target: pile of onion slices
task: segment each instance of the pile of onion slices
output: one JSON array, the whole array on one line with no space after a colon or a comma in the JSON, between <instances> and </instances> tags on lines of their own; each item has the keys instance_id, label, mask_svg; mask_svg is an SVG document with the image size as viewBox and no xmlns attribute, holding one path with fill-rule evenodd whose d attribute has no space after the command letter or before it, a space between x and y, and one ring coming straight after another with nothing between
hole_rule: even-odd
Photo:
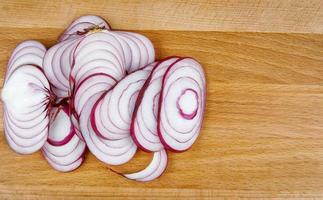
<instances>
[{"instance_id":1,"label":"pile of onion slices","mask_svg":"<svg viewBox=\"0 0 323 200\"><path fill-rule=\"evenodd\" d=\"M11 149L20 154L30 154L40 150L47 161L54 169L63 172L69 172L79 167L85 159L85 153L87 149L99 160L108 165L122 165L132 159L138 150L148 152L153 154L150 164L144 169L135 173L121 174L126 178L139 181L150 181L159 177L166 169L168 160L166 151L175 152L182 152L188 150L196 140L200 132L205 108L206 92L206 82L203 69L197 61L189 57L172 56L159 60L155 60L155 52L152 42L146 37L137 33L113 30L105 19L97 16L89 15L78 18L60 36L57 43L48 49L38 41L28 40L21 43L15 48L8 63L1 96L4 107L4 122L5 136Z\"/></svg>"}]
</instances>

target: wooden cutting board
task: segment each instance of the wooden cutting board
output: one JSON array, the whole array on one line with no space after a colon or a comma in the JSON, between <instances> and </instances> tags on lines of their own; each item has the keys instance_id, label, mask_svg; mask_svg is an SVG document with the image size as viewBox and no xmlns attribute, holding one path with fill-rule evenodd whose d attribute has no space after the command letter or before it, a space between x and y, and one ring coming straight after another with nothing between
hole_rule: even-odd
<instances>
[{"instance_id":1,"label":"wooden cutting board","mask_svg":"<svg viewBox=\"0 0 323 200\"><path fill-rule=\"evenodd\" d=\"M323 3L319 1L267 1L263 0L251 1L154 1L51 1L32 0L28 1L0 1L0 79L2 84L7 61L15 45L25 39L38 39L48 47L54 44L57 37L74 18L84 14L96 14L107 18L114 28L138 31L151 39L155 46L158 59L170 55L192 56L201 62L206 72L207 82L207 102L205 118L200 137L191 150L180 154L169 153L169 165L164 175L157 180L147 183L139 183L127 180L111 172L91 154L87 154L85 163L76 171L69 173L59 173L50 168L39 152L28 156L20 156L10 150L2 133L0 135L0 199L105 199L109 197L116 199L151 199L174 198L179 199L202 198L206 199L221 198L323 198L323 9ZM139 152L135 159L128 164L114 169L126 172L141 169L149 162L151 155Z\"/></svg>"}]
</instances>

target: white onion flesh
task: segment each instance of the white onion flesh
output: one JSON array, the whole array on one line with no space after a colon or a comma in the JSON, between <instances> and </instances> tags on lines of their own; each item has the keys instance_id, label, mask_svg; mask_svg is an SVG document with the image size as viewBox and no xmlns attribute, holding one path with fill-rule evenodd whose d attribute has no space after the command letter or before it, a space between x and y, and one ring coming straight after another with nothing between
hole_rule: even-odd
<instances>
[{"instance_id":1,"label":"white onion flesh","mask_svg":"<svg viewBox=\"0 0 323 200\"><path fill-rule=\"evenodd\" d=\"M49 121L48 117L46 114L46 109L50 100L50 86L40 67L32 65L23 65L13 70L5 83L1 93L1 97L4 104L4 120L5 134L8 142L11 148L18 153L23 154L28 154L33 153L41 148L44 144L46 140L48 132L47 128ZM38 109L34 109L36 105Z\"/></svg>"},{"instance_id":2,"label":"white onion flesh","mask_svg":"<svg viewBox=\"0 0 323 200\"><path fill-rule=\"evenodd\" d=\"M152 160L148 166L144 169L138 172L129 174L123 174L126 178L142 182L145 182L153 180L159 177L165 170L167 166L167 154L165 150L160 150L162 151L155 152Z\"/></svg>"},{"instance_id":3,"label":"white onion flesh","mask_svg":"<svg viewBox=\"0 0 323 200\"><path fill-rule=\"evenodd\" d=\"M102 18L98 16L92 15L87 15L79 18L72 22L70 25L61 36L60 35L59 41L63 41L68 39L70 38L77 37L79 33L86 33L86 31L97 26L103 29L111 29L111 28L107 21L106 21Z\"/></svg>"}]
</instances>

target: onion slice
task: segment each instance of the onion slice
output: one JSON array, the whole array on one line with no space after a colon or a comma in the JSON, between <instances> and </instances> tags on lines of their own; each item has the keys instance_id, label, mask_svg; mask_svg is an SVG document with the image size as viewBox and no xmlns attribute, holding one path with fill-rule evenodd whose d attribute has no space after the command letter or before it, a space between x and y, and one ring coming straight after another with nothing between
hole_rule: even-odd
<instances>
[{"instance_id":1,"label":"onion slice","mask_svg":"<svg viewBox=\"0 0 323 200\"><path fill-rule=\"evenodd\" d=\"M149 152L156 152L162 150L164 147L160 141L159 137L157 133L157 112L158 108L159 94L161 90L162 84L162 77L169 66L180 58L176 57L169 57L161 60L153 70L143 86L140 91L138 97L136 101L131 123L130 132L133 139L139 148L144 151Z\"/></svg>"},{"instance_id":2,"label":"onion slice","mask_svg":"<svg viewBox=\"0 0 323 200\"><path fill-rule=\"evenodd\" d=\"M131 117L137 96L139 91L142 87L146 79L149 75L155 64L154 62L146 67L140 70L135 71L127 76L119 82L110 90L106 93L104 97L99 99L95 104L92 109L91 114L91 124L96 134L101 137L107 139L119 139L131 136L130 135L129 130L131 122Z\"/></svg>"},{"instance_id":3,"label":"onion slice","mask_svg":"<svg viewBox=\"0 0 323 200\"><path fill-rule=\"evenodd\" d=\"M181 58L169 66L162 79L162 87L159 99L158 116L157 123L158 121L157 131L163 145L168 149L175 152L182 152L190 148L197 138L201 128L205 108L206 90L206 83L203 69L198 62L191 58Z\"/></svg>"},{"instance_id":4,"label":"onion slice","mask_svg":"<svg viewBox=\"0 0 323 200\"><path fill-rule=\"evenodd\" d=\"M59 38L59 40L60 42L66 40L70 38L76 37L79 35L85 34L90 30L96 28L107 29L107 30L111 29L111 28L107 21L102 18L98 16L92 15L85 15L87 16L82 16L77 19L70 24L70 25Z\"/></svg>"},{"instance_id":5,"label":"onion slice","mask_svg":"<svg viewBox=\"0 0 323 200\"><path fill-rule=\"evenodd\" d=\"M160 150L162 151L155 152L152 160L150 164L144 169L138 172L129 174L120 174L123 176L129 179L135 180L137 181L144 182L151 181L161 176L162 174L165 170L167 166L167 152L164 150Z\"/></svg>"},{"instance_id":6,"label":"onion slice","mask_svg":"<svg viewBox=\"0 0 323 200\"><path fill-rule=\"evenodd\" d=\"M47 141L42 148L42 152L49 164L56 170L65 172L73 170L80 166L81 162L84 158L84 154L86 149L86 145L76 134L73 126L69 119L68 106L63 104L61 106L56 108L52 109L50 117L49 134Z\"/></svg>"},{"instance_id":7,"label":"onion slice","mask_svg":"<svg viewBox=\"0 0 323 200\"><path fill-rule=\"evenodd\" d=\"M48 116L46 110L53 99L53 97L50 91L50 86L41 68L34 65L22 65L15 69L10 75L5 83L1 93L1 97L4 104L4 120L5 134L10 147L19 154L30 154L40 149L45 142L47 137L48 131L47 127L49 122Z\"/></svg>"},{"instance_id":8,"label":"onion slice","mask_svg":"<svg viewBox=\"0 0 323 200\"><path fill-rule=\"evenodd\" d=\"M52 108L50 112L51 120L49 127L49 131L47 141L50 144L54 146L60 146L64 145L69 142L76 133L75 132L73 125L71 124L70 117L70 113L69 106L66 104L60 105L62 106Z\"/></svg>"}]
</instances>

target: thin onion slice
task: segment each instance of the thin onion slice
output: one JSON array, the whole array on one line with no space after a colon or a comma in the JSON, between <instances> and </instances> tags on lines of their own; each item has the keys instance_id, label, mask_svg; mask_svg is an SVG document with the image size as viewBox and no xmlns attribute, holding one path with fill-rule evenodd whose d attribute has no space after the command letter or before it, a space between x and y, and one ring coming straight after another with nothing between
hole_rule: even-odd
<instances>
[{"instance_id":1,"label":"thin onion slice","mask_svg":"<svg viewBox=\"0 0 323 200\"><path fill-rule=\"evenodd\" d=\"M84 160L84 157L79 158L78 160L68 165L60 165L54 162L49 158L45 156L44 156L47 161L50 165L51 167L58 171L63 172L70 172L75 170L79 167L80 167Z\"/></svg>"},{"instance_id":2,"label":"thin onion slice","mask_svg":"<svg viewBox=\"0 0 323 200\"><path fill-rule=\"evenodd\" d=\"M46 140L48 132L47 127L49 119L45 111L52 99L49 84L41 68L33 65L24 65L15 69L8 78L7 82L5 83L1 94L4 105L4 124L7 140L11 148L18 153L23 154L29 154L39 150ZM28 120L32 124L28 126ZM37 109L34 108L37 104Z\"/></svg>"},{"instance_id":3,"label":"thin onion slice","mask_svg":"<svg viewBox=\"0 0 323 200\"><path fill-rule=\"evenodd\" d=\"M46 49L44 45L37 41L31 40L27 40L17 45L17 46L12 53L7 66L7 69L5 77L5 82L6 82L8 78L15 69L23 65L28 65L26 64L32 65L36 65L42 68L42 60L46 51Z\"/></svg>"},{"instance_id":4,"label":"thin onion slice","mask_svg":"<svg viewBox=\"0 0 323 200\"><path fill-rule=\"evenodd\" d=\"M151 181L161 176L162 174L165 170L167 166L167 153L163 148L163 150L156 152L154 152L154 155L152 160L150 164L144 169L138 172L129 174L120 174L127 178L129 179L138 181L143 182Z\"/></svg>"},{"instance_id":5,"label":"thin onion slice","mask_svg":"<svg viewBox=\"0 0 323 200\"><path fill-rule=\"evenodd\" d=\"M206 83L203 69L200 64L191 58L181 58L171 65L168 68L163 77L162 88L159 98L158 116L157 120L158 124L157 128L159 137L166 148L175 152L182 152L190 148L197 138L201 128L205 108L206 88Z\"/></svg>"},{"instance_id":6,"label":"thin onion slice","mask_svg":"<svg viewBox=\"0 0 323 200\"><path fill-rule=\"evenodd\" d=\"M50 122L47 142L52 145L55 146L61 146L69 142L75 134L76 134L73 126L70 120L70 113L69 106L66 104L60 105L62 106L52 108L50 112L50 116L52 117L52 121Z\"/></svg>"},{"instance_id":7,"label":"thin onion slice","mask_svg":"<svg viewBox=\"0 0 323 200\"><path fill-rule=\"evenodd\" d=\"M85 34L90 30L94 28L96 28L107 29L107 30L111 29L111 28L107 21L102 18L98 16L92 15L88 15L80 17L71 23L71 24L59 38L59 41L63 41L68 39L71 38L76 37L79 35Z\"/></svg>"},{"instance_id":8,"label":"thin onion slice","mask_svg":"<svg viewBox=\"0 0 323 200\"><path fill-rule=\"evenodd\" d=\"M134 155L136 151L137 147L132 142L131 138L126 138L118 140L106 140L99 138L93 130L89 119L90 117L90 112L94 104L103 93L103 91L96 94L89 98L84 107L80 116L80 127L84 138L88 147L92 154L94 154L98 159L107 164L116 165L124 164L130 160Z\"/></svg>"},{"instance_id":9,"label":"thin onion slice","mask_svg":"<svg viewBox=\"0 0 323 200\"><path fill-rule=\"evenodd\" d=\"M155 62L140 70L138 70L130 74L123 79L115 85L113 89L109 90L105 95L104 98L100 98L98 102L96 102L92 109L91 114L91 124L96 134L101 137L107 139L119 139L131 136L130 135L129 130L131 121L131 117L132 113L139 90L141 89L146 79L155 65Z\"/></svg>"},{"instance_id":10,"label":"thin onion slice","mask_svg":"<svg viewBox=\"0 0 323 200\"><path fill-rule=\"evenodd\" d=\"M133 139L140 149L147 152L156 152L162 150L164 147L160 141L159 137L157 133L157 121L158 99L159 95L162 85L162 77L169 66L180 58L176 57L170 57L162 60L157 65L153 70L140 91L137 99L135 105L134 111L132 117L130 132Z\"/></svg>"}]
</instances>

